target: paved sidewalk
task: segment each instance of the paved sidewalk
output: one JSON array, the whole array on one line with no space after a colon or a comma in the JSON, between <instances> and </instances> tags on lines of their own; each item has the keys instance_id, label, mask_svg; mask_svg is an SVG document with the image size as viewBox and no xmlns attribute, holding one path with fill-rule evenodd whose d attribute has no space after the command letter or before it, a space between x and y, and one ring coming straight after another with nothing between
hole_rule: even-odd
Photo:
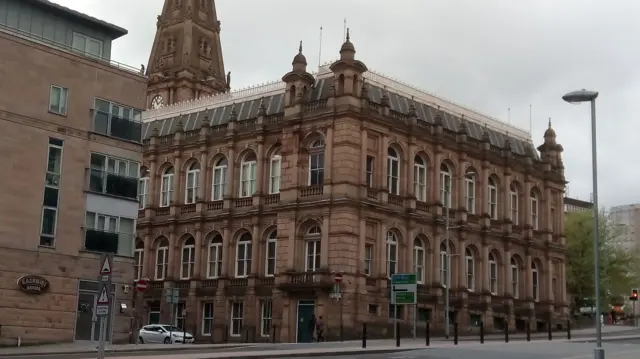
<instances>
[{"instance_id":1,"label":"paved sidewalk","mask_svg":"<svg viewBox=\"0 0 640 359\"><path fill-rule=\"evenodd\" d=\"M239 351L223 353L197 353L191 354L183 352L175 354L163 355L155 355L154 358L165 359L217 359L221 358L234 359L258 359L296 357L304 357L356 355L371 354L398 353L408 351L423 349L427 349L424 343L417 343L414 341L410 344L405 344L398 347L394 345L387 345L369 346L365 349L358 347L346 347L342 346L329 348L314 348L279 350L245 351ZM456 346L451 343L436 343L428 348L441 348L462 347L471 348L479 346L490 346L509 345L511 344L495 342L482 344L476 343L468 343L460 344ZM140 356L120 356L116 359L140 359Z\"/></svg>"},{"instance_id":2,"label":"paved sidewalk","mask_svg":"<svg viewBox=\"0 0 640 359\"><path fill-rule=\"evenodd\" d=\"M158 344L135 344L107 345L107 352L118 352L124 355L137 352L156 352L161 351L178 352L184 355L191 352L195 355L194 351L218 351L223 357L241 352L250 351L254 353L262 353L275 350L282 352L286 352L298 350L328 350L335 346L344 349L357 350L361 349L361 340L354 341L318 343L283 343L209 344L172 345ZM92 342L78 342L64 344L5 348L0 348L0 357L21 356L47 354L71 354L94 353L96 344ZM640 337L640 328L617 326L603 326L602 332L605 339L628 338ZM592 339L595 332L595 328L572 330L572 337L575 341ZM425 338L401 338L401 347L414 346L425 347ZM382 340L368 340L368 348L389 346L395 347L395 340L390 339ZM460 335L459 340L461 344L471 344L479 342L479 335ZM490 334L484 337L486 342L504 343L504 334ZM432 346L452 343L452 338L448 340L441 337L433 337L431 340ZM510 342L523 341L527 336L522 333L510 334ZM566 340L566 332L553 332L553 341ZM546 340L548 333L532 333L531 340Z\"/></svg>"}]
</instances>

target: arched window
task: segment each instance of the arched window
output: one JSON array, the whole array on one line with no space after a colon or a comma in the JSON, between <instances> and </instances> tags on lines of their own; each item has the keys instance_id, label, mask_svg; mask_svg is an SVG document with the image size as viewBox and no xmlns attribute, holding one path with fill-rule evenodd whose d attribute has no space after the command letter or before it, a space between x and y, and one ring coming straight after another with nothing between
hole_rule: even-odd
<instances>
[{"instance_id":1,"label":"arched window","mask_svg":"<svg viewBox=\"0 0 640 359\"><path fill-rule=\"evenodd\" d=\"M281 170L282 158L280 154L276 154L271 157L269 172L269 194L276 194L280 192L281 176Z\"/></svg>"},{"instance_id":2,"label":"arched window","mask_svg":"<svg viewBox=\"0 0 640 359\"><path fill-rule=\"evenodd\" d=\"M324 154L325 144L323 140L319 139L312 142L309 147L309 171L308 182L309 186L322 186L324 182Z\"/></svg>"},{"instance_id":3,"label":"arched window","mask_svg":"<svg viewBox=\"0 0 640 359\"><path fill-rule=\"evenodd\" d=\"M397 247L398 249L398 238L396 234L392 231L387 231L387 239L386 243L387 247L386 255L387 267L387 274L390 279L397 271L398 253Z\"/></svg>"},{"instance_id":4,"label":"arched window","mask_svg":"<svg viewBox=\"0 0 640 359\"><path fill-rule=\"evenodd\" d=\"M400 179L400 166L399 157L397 153L393 148L389 147L388 149L387 162L387 176L388 192L395 195L400 195L399 177Z\"/></svg>"},{"instance_id":5,"label":"arched window","mask_svg":"<svg viewBox=\"0 0 640 359\"><path fill-rule=\"evenodd\" d=\"M466 279L467 283L466 284L468 291L475 291L475 259L473 253L468 247L465 251L465 255Z\"/></svg>"},{"instance_id":6,"label":"arched window","mask_svg":"<svg viewBox=\"0 0 640 359\"><path fill-rule=\"evenodd\" d=\"M488 213L491 219L498 220L498 188L496 182L494 178L489 178L488 183L487 189L488 193Z\"/></svg>"},{"instance_id":7,"label":"arched window","mask_svg":"<svg viewBox=\"0 0 640 359\"><path fill-rule=\"evenodd\" d=\"M185 198L185 204L192 204L197 201L197 197L199 185L200 175L200 165L198 162L194 162L189 168L186 175Z\"/></svg>"},{"instance_id":8,"label":"arched window","mask_svg":"<svg viewBox=\"0 0 640 359\"><path fill-rule=\"evenodd\" d=\"M138 195L139 209L143 209L147 207L148 203L148 195L150 179L149 173L146 169L142 172L142 176L139 180L138 185Z\"/></svg>"},{"instance_id":9,"label":"arched window","mask_svg":"<svg viewBox=\"0 0 640 359\"><path fill-rule=\"evenodd\" d=\"M293 85L290 87L289 94L289 105L294 105L296 101L296 89L295 85Z\"/></svg>"},{"instance_id":10,"label":"arched window","mask_svg":"<svg viewBox=\"0 0 640 359\"><path fill-rule=\"evenodd\" d=\"M167 240L163 239L159 244L156 250L156 261L155 280L163 280L167 277L168 263L168 256L169 244Z\"/></svg>"},{"instance_id":11,"label":"arched window","mask_svg":"<svg viewBox=\"0 0 640 359\"><path fill-rule=\"evenodd\" d=\"M498 291L498 267L496 259L494 253L489 253L488 259L488 263L489 285L491 294L497 295Z\"/></svg>"},{"instance_id":12,"label":"arched window","mask_svg":"<svg viewBox=\"0 0 640 359\"><path fill-rule=\"evenodd\" d=\"M464 179L465 185L465 203L466 209L469 214L476 214L476 201L475 203L476 195L476 187L475 174L473 173L466 174Z\"/></svg>"},{"instance_id":13,"label":"arched window","mask_svg":"<svg viewBox=\"0 0 640 359\"><path fill-rule=\"evenodd\" d=\"M270 277L275 275L276 271L276 263L277 235L277 231L275 230L269 234L266 244L265 272L265 276Z\"/></svg>"},{"instance_id":14,"label":"arched window","mask_svg":"<svg viewBox=\"0 0 640 359\"><path fill-rule=\"evenodd\" d=\"M518 263L515 258L511 258L511 276L512 294L515 299L519 299L519 268Z\"/></svg>"},{"instance_id":15,"label":"arched window","mask_svg":"<svg viewBox=\"0 0 640 359\"><path fill-rule=\"evenodd\" d=\"M452 188L452 172L450 168L443 162L440 167L440 199L443 206L447 208L451 208Z\"/></svg>"},{"instance_id":16,"label":"arched window","mask_svg":"<svg viewBox=\"0 0 640 359\"><path fill-rule=\"evenodd\" d=\"M306 271L310 272L314 272L320 270L321 258L321 229L317 226L313 226L308 229L305 235L306 247L305 263L305 267Z\"/></svg>"},{"instance_id":17,"label":"arched window","mask_svg":"<svg viewBox=\"0 0 640 359\"><path fill-rule=\"evenodd\" d=\"M227 183L227 179L228 163L226 158L221 158L216 161L213 169L212 186L212 201L216 201L223 200L225 193Z\"/></svg>"},{"instance_id":18,"label":"arched window","mask_svg":"<svg viewBox=\"0 0 640 359\"><path fill-rule=\"evenodd\" d=\"M414 271L416 274L416 279L418 283L423 284L425 281L425 250L423 242L419 238L415 238L414 241L413 255L414 267Z\"/></svg>"},{"instance_id":19,"label":"arched window","mask_svg":"<svg viewBox=\"0 0 640 359\"><path fill-rule=\"evenodd\" d=\"M440 281L442 286L446 288L450 279L448 277L450 256L448 254L447 250L447 246L445 243L441 243L440 248Z\"/></svg>"},{"instance_id":20,"label":"arched window","mask_svg":"<svg viewBox=\"0 0 640 359\"><path fill-rule=\"evenodd\" d=\"M160 201L160 207L166 207L170 206L173 190L174 174L175 172L173 167L169 167L171 168L166 169L161 178Z\"/></svg>"},{"instance_id":21,"label":"arched window","mask_svg":"<svg viewBox=\"0 0 640 359\"><path fill-rule=\"evenodd\" d=\"M538 301L539 299L539 271L537 266L535 262L531 262L532 274L532 294L534 301Z\"/></svg>"},{"instance_id":22,"label":"arched window","mask_svg":"<svg viewBox=\"0 0 640 359\"><path fill-rule=\"evenodd\" d=\"M180 278L184 280L189 279L193 276L194 272L195 260L195 240L191 237L183 243L181 253L181 261Z\"/></svg>"},{"instance_id":23,"label":"arched window","mask_svg":"<svg viewBox=\"0 0 640 359\"><path fill-rule=\"evenodd\" d=\"M207 270L207 278L212 279L220 277L222 274L223 248L223 239L220 234L216 234L209 243L208 247Z\"/></svg>"},{"instance_id":24,"label":"arched window","mask_svg":"<svg viewBox=\"0 0 640 359\"><path fill-rule=\"evenodd\" d=\"M519 225L519 197L518 188L514 185L516 184L511 184L510 189L510 218L512 222L513 225Z\"/></svg>"},{"instance_id":25,"label":"arched window","mask_svg":"<svg viewBox=\"0 0 640 359\"><path fill-rule=\"evenodd\" d=\"M417 200L423 202L427 202L427 169L426 164L423 158L419 156L415 156L414 161L414 194Z\"/></svg>"},{"instance_id":26,"label":"arched window","mask_svg":"<svg viewBox=\"0 0 640 359\"><path fill-rule=\"evenodd\" d=\"M240 177L241 178L240 185L240 191L239 196L242 198L250 197L253 196L256 190L256 168L257 160L254 152L250 152L244 156L241 162Z\"/></svg>"},{"instance_id":27,"label":"arched window","mask_svg":"<svg viewBox=\"0 0 640 359\"><path fill-rule=\"evenodd\" d=\"M534 230L538 230L539 228L539 203L537 191L533 190L531 192L530 204L531 208L530 207L531 213L531 224Z\"/></svg>"},{"instance_id":28,"label":"arched window","mask_svg":"<svg viewBox=\"0 0 640 359\"><path fill-rule=\"evenodd\" d=\"M252 254L252 236L248 233L244 233L239 239L237 243L236 252L236 277L242 278L248 276L250 272L251 268Z\"/></svg>"},{"instance_id":29,"label":"arched window","mask_svg":"<svg viewBox=\"0 0 640 359\"><path fill-rule=\"evenodd\" d=\"M135 280L137 280L143 277L143 272L144 250L144 243L140 240L138 240L134 251L135 278Z\"/></svg>"}]
</instances>

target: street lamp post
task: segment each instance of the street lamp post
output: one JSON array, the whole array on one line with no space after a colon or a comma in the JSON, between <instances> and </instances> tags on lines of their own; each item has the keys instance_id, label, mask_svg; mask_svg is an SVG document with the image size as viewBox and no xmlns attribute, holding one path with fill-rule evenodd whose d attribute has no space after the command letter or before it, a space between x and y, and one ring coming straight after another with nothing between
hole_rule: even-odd
<instances>
[{"instance_id":1,"label":"street lamp post","mask_svg":"<svg viewBox=\"0 0 640 359\"><path fill-rule=\"evenodd\" d=\"M605 355L604 349L602 346L602 341L600 308L600 285L599 262L599 218L597 173L596 118L596 108L595 101L600 93L583 89L577 91L569 92L562 97L564 101L574 104L585 102L591 102L591 133L592 167L593 205L593 224L594 268L594 275L596 310L596 347L594 350L594 359L604 359Z\"/></svg>"},{"instance_id":2,"label":"street lamp post","mask_svg":"<svg viewBox=\"0 0 640 359\"><path fill-rule=\"evenodd\" d=\"M453 178L452 176L448 176L448 180L445 182L444 187L445 221L445 229L446 251L445 257L446 263L445 294L445 338L448 339L450 330L450 296L451 274L451 257L450 248L449 229L454 229L460 226L450 226L450 197ZM474 174L471 172L466 172L465 176Z\"/></svg>"}]
</instances>

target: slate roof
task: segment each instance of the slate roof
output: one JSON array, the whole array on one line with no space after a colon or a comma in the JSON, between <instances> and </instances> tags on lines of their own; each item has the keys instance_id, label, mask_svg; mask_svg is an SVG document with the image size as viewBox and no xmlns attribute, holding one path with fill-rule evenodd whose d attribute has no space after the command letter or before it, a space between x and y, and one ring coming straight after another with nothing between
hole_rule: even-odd
<instances>
[{"instance_id":1,"label":"slate roof","mask_svg":"<svg viewBox=\"0 0 640 359\"><path fill-rule=\"evenodd\" d=\"M169 135L175 133L178 122L182 120L184 131L199 129L202 124L202 120L206 115L213 126L227 123L234 105L228 104L223 106L181 115L143 123L143 139L149 138L154 127L158 126L159 136ZM415 101L395 93L389 89L390 109L400 113L407 114L412 101L417 109L418 120L433 123L437 109L426 104ZM238 99L235 106L239 121L256 118L260 106L261 98L256 98L242 102L242 99ZM539 160L539 155L533 144L516 137L509 136L513 152L519 155L531 156ZM263 97L268 116L284 112L284 92ZM311 94L310 102L328 98L330 94L331 78L319 78ZM465 119L468 136L481 141L485 127L475 122ZM460 127L461 118L444 111L443 122L446 129L457 132ZM491 144L502 148L507 135L487 127ZM369 100L380 104L384 89L367 83Z\"/></svg>"}]
</instances>

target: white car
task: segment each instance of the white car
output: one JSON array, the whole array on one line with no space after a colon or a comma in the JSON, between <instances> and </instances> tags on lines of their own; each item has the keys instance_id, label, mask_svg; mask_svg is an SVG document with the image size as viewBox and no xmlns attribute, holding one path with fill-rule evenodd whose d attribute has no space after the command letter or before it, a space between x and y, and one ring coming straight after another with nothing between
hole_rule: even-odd
<instances>
[{"instance_id":1,"label":"white car","mask_svg":"<svg viewBox=\"0 0 640 359\"><path fill-rule=\"evenodd\" d=\"M162 343L166 344L185 343L194 343L193 335L177 327L163 324L155 324L153 325L147 325L142 327L139 332L139 337L138 339L140 343Z\"/></svg>"}]
</instances>

